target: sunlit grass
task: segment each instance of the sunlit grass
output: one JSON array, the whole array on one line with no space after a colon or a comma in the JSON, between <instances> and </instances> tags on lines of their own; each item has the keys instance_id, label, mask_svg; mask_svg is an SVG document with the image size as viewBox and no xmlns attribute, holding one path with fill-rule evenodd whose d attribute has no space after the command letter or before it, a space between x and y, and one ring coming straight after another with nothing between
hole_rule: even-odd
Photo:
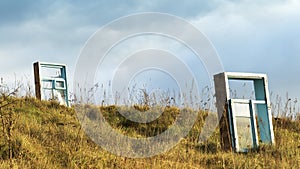
<instances>
[{"instance_id":1,"label":"sunlit grass","mask_svg":"<svg viewBox=\"0 0 300 169\"><path fill-rule=\"evenodd\" d=\"M23 168L181 168L290 168L300 168L300 122L287 119L274 120L274 130L276 142L276 146L261 145L259 149L246 154L240 153L225 152L221 150L219 140L219 132L217 128L213 134L205 143L199 143L198 138L208 112L206 111L199 111L197 121L189 135L180 142L176 147L165 153L149 158L139 159L135 159L120 157L110 153L98 146L87 137L81 128L74 109L61 106L55 102L39 101L33 98L24 98L20 99L15 99L14 103L6 107L1 109L1 115L9 110L13 112L12 117L14 124L12 131L11 146L13 151L12 162L12 167ZM149 124L134 124L119 115L116 106L99 107L106 118L112 126L121 132L132 136L143 137L155 135L169 127L174 121L179 109L175 107L167 107L161 117L155 121ZM3 124L1 122L0 145L0 168L10 168L11 166L8 154L8 146ZM6 117L1 116L1 120Z\"/></svg>"}]
</instances>

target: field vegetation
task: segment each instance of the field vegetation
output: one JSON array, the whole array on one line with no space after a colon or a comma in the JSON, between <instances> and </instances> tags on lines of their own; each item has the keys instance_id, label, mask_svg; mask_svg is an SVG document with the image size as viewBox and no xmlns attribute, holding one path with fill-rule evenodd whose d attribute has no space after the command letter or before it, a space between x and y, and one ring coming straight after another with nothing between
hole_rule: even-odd
<instances>
[{"instance_id":1,"label":"field vegetation","mask_svg":"<svg viewBox=\"0 0 300 169\"><path fill-rule=\"evenodd\" d=\"M100 168L210 168L300 168L300 123L299 119L282 118L274 119L274 129L276 141L276 146L261 145L259 148L248 153L239 153L225 152L221 150L219 140L219 133L218 128L206 143L198 143L198 138L205 119L209 111L199 110L199 115L196 123L186 138L182 139L178 145L166 153L149 158L134 159L117 156L106 151L97 145L85 135L77 119L75 111L73 107L69 108L59 105L56 101L40 101L30 97L13 97L9 95L2 95L0 98L0 119L1 123L0 128L0 168ZM116 106L103 106L99 108L103 114L112 126L125 134L138 137L145 137L152 136L168 128L174 121L180 108L170 106L165 108L161 117L155 121L149 124L135 124L120 115Z\"/></svg>"}]
</instances>

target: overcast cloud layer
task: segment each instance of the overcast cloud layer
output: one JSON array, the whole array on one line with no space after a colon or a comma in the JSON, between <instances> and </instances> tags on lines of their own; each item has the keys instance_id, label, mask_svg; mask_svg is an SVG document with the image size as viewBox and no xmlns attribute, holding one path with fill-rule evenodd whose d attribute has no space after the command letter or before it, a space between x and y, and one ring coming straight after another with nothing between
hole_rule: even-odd
<instances>
[{"instance_id":1,"label":"overcast cloud layer","mask_svg":"<svg viewBox=\"0 0 300 169\"><path fill-rule=\"evenodd\" d=\"M15 79L12 75L16 74L17 78L26 75L32 82L32 64L35 60L66 63L69 67L70 78L72 78L77 56L87 39L102 26L122 16L140 12L158 12L169 13L184 18L196 26L211 40L218 52L226 71L262 72L269 74L270 91L283 95L286 91L293 97L300 97L300 92L299 88L300 80L299 76L300 70L300 0L276 0L272 1L262 0L244 0L240 1L234 0L223 1L219 0L206 1L200 0L193 0L177 2L169 0L161 1L103 1L49 1L45 0L39 1L28 0L28 1L1 0L0 5L0 77L4 77L7 82Z\"/></svg>"}]
</instances>

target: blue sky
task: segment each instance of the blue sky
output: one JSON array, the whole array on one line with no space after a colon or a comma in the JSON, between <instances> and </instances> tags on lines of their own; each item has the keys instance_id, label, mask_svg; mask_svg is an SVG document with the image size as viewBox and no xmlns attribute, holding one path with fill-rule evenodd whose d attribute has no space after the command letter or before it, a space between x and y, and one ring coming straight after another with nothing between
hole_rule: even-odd
<instances>
[{"instance_id":1,"label":"blue sky","mask_svg":"<svg viewBox=\"0 0 300 169\"><path fill-rule=\"evenodd\" d=\"M109 1L94 1L90 0L84 1L49 1L45 0L39 1L30 0L24 1L0 0L0 77L9 82L14 81L15 77L33 83L32 70L32 63L37 60L51 62L66 63L69 67L69 75L72 80L78 54L89 37L102 26L122 16L142 12L158 12L167 13L181 17L193 24L209 38L216 49L226 71L257 72L268 73L270 91L283 97L287 91L292 98L300 97L300 78L300 0L275 0L271 1L263 0L213 0L209 1L193 0L176 2L171 0L149 1L132 0L128 1L119 1L115 0Z\"/></svg>"}]
</instances>

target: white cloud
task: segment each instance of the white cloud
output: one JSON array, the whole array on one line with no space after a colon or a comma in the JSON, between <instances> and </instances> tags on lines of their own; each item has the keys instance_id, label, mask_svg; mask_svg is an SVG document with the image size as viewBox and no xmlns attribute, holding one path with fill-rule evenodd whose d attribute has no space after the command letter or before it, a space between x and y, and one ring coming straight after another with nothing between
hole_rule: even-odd
<instances>
[{"instance_id":1,"label":"white cloud","mask_svg":"<svg viewBox=\"0 0 300 169\"><path fill-rule=\"evenodd\" d=\"M201 1L197 0L176 2L170 1L132 1L128 2L104 1L75 1L71 3L64 1L31 1L24 3L5 0L0 2L0 72L0 77L15 72L26 72L31 73L33 61L38 60L67 63L70 67L70 73L73 73L75 62L81 48L87 39L100 27L116 18L133 13L148 11L165 12L185 18L189 20L208 36L216 47L223 61L225 68L232 71L258 71L267 72L272 77L274 90L281 90L280 85L289 86L281 81L280 77L289 71L290 75L286 76L287 81L300 84L300 80L294 79L300 72L300 38L300 0L276 0L272 1L266 0L244 0L240 1L226 0ZM280 67L284 67L283 71Z\"/></svg>"},{"instance_id":2,"label":"white cloud","mask_svg":"<svg viewBox=\"0 0 300 169\"><path fill-rule=\"evenodd\" d=\"M264 72L268 73L273 83L271 89L275 92L284 93L287 88L286 86L291 86L291 90L295 84L299 84L300 80L294 79L300 72L300 52L299 48L300 44L300 30L300 2L296 0L289 0L285 1L261 1L263 2L252 1L226 2L213 11L190 21L194 24L208 36L216 47L227 71L237 71ZM300 92L294 91L292 96L299 96Z\"/></svg>"}]
</instances>

